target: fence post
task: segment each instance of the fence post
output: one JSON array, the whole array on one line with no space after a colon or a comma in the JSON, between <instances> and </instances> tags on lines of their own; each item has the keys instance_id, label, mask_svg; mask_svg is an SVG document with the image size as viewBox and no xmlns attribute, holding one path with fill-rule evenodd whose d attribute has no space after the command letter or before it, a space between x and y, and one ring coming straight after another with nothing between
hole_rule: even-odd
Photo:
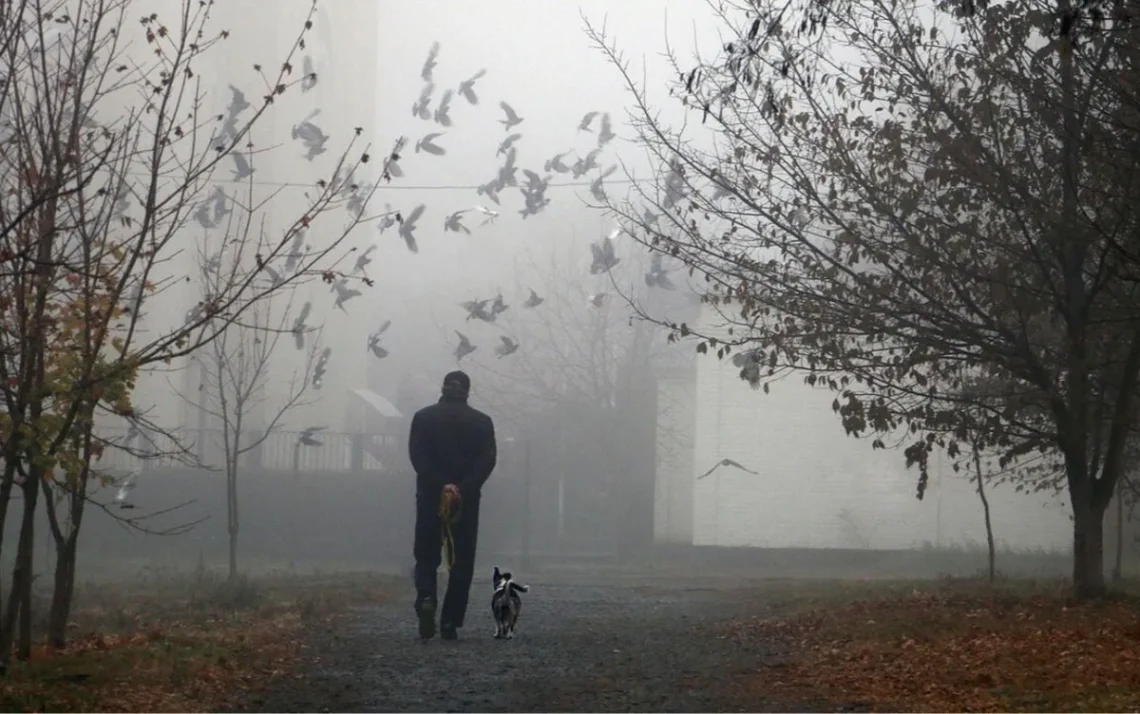
<instances>
[{"instance_id":1,"label":"fence post","mask_svg":"<svg viewBox=\"0 0 1140 714\"><path fill-rule=\"evenodd\" d=\"M524 570L529 570L531 543L531 441L530 436L525 436L523 440L522 479L523 483L522 513L521 544L521 564Z\"/></svg>"},{"instance_id":2,"label":"fence post","mask_svg":"<svg viewBox=\"0 0 1140 714\"><path fill-rule=\"evenodd\" d=\"M364 452L363 444L365 435L361 433L355 433L350 436L351 449L350 466L351 471L355 473L359 473L363 472Z\"/></svg>"}]
</instances>

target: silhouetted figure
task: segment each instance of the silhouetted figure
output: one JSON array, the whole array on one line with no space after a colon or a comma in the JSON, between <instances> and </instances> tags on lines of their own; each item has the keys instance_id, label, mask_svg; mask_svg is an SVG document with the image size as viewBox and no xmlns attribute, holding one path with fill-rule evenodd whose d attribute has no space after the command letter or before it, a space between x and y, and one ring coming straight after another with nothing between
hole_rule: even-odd
<instances>
[{"instance_id":1,"label":"silhouetted figure","mask_svg":"<svg viewBox=\"0 0 1140 714\"><path fill-rule=\"evenodd\" d=\"M451 499L451 514L457 514L449 530L454 546L447 590L440 613L440 632L443 639L457 639L457 629L463 625L474 568L481 489L495 467L497 454L493 423L490 417L466 404L471 386L469 377L463 371L452 371L445 376L439 401L416 412L412 419L409 437L409 456L416 472L415 585L417 592L415 606L419 620L420 637L428 639L434 636L437 595L437 571L441 563L445 536L445 520L441 513L441 501Z\"/></svg>"}]
</instances>

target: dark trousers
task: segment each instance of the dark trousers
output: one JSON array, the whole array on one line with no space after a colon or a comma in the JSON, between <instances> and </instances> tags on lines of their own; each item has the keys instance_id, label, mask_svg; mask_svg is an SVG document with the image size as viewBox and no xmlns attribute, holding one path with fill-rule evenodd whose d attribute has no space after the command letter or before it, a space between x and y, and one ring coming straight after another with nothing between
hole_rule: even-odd
<instances>
[{"instance_id":1,"label":"dark trousers","mask_svg":"<svg viewBox=\"0 0 1140 714\"><path fill-rule=\"evenodd\" d=\"M462 627L468 604L470 587L474 573L479 511L479 495L468 496L463 499L459 521L453 526L452 533L454 540L454 566L449 575L447 589L440 613L441 626ZM414 581L417 592L417 606L425 597L437 598L437 573L442 561L442 524L438 514L440 493L416 493L416 519L414 545L415 569Z\"/></svg>"}]
</instances>

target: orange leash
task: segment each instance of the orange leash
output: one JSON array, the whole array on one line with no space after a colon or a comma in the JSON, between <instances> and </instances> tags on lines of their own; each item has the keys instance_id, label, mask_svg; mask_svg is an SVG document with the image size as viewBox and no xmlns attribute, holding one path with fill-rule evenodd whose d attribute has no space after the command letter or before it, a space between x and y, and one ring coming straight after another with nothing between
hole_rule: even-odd
<instances>
[{"instance_id":1,"label":"orange leash","mask_svg":"<svg viewBox=\"0 0 1140 714\"><path fill-rule=\"evenodd\" d=\"M455 547L453 531L454 525L458 522L461 510L461 503L459 498L453 494L442 492L438 513L441 521L443 552L449 573L453 569L455 561Z\"/></svg>"}]
</instances>

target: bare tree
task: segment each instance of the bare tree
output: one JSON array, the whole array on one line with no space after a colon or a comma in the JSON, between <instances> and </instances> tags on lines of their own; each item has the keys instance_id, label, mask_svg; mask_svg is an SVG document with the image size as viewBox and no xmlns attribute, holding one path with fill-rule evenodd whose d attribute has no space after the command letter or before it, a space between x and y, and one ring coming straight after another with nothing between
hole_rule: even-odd
<instances>
[{"instance_id":1,"label":"bare tree","mask_svg":"<svg viewBox=\"0 0 1140 714\"><path fill-rule=\"evenodd\" d=\"M1054 18L1066 8L1040 0L1021 0L961 23L937 10L872 0L842 8L815 5L818 34L809 42L784 25L777 6L752 1L750 17L728 8L723 16L737 34L721 54L682 72L680 94L711 132L711 142L697 142L660 122L610 40L592 27L588 32L623 74L634 97L640 138L664 168L657 190L621 207L632 234L673 254L709 279L704 299L718 312L722 324L700 328L701 347L722 354L746 345L756 383L780 371L797 370L837 391L833 406L850 434L911 432L905 457L920 468L918 496L925 490L929 450L978 432L1009 461L1040 450L1060 454L1074 518L1073 583L1078 598L1104 593L1103 514L1120 475L1140 365L1140 313L1136 309L1136 201L1132 191L1140 146L1134 86L1137 35L1119 17L1120 32L1089 33L1075 50L1072 36L1053 33ZM975 410L960 410L960 387L981 377L1006 386L978 424ZM670 228L642 219L646 204Z\"/></svg>"},{"instance_id":2,"label":"bare tree","mask_svg":"<svg viewBox=\"0 0 1140 714\"><path fill-rule=\"evenodd\" d=\"M238 546L240 529L239 478L247 454L258 450L292 409L312 403L310 385L320 386L319 375L313 374L321 347L319 335L313 336L314 328L292 329L299 310L294 310L294 291L290 290L276 299L288 301L282 310L266 300L257 304L229 329L192 357L199 368L197 395L179 394L182 398L210 419L217 428L198 434L198 439L212 439L222 454L226 488L229 581L238 577ZM283 335L290 341L308 342L304 364L287 382L280 382L281 352L278 348ZM202 282L208 286L220 280L220 265L206 263L201 266Z\"/></svg>"},{"instance_id":3,"label":"bare tree","mask_svg":"<svg viewBox=\"0 0 1140 714\"><path fill-rule=\"evenodd\" d=\"M130 0L31 0L6 4L0 15L5 74L0 85L0 252L0 391L6 410L0 422L0 447L5 469L0 480L0 533L13 487L23 490L23 517L6 605L0 618L0 661L7 661L19 615L19 657L30 652L30 597L35 511L44 481L71 489L72 527L76 532L96 449L88 448L98 413L108 413L132 420L139 417L129 395L139 375L156 365L167 364L212 343L258 304L299 281L332 271L346 252L342 244L365 215L326 229L321 243L293 257L295 238L318 226L329 209L346 203L347 176L371 158L357 131L327 163L304 199L282 207L283 226L268 226L265 215L277 195L251 178L264 151L254 146L252 130L303 77L292 68L312 20L311 12L286 59L253 66L247 80L237 68L205 69L204 58L231 34L210 21L213 4L181 0L169 16L146 12ZM213 228L215 252L228 269L184 320L140 319L150 305L169 314L170 289L190 278L179 262L192 222ZM232 170L245 191L240 201L220 190L215 172ZM267 266L288 253L296 265L267 282ZM210 92L234 83L217 93L231 102L220 116L207 111ZM233 71L233 76L199 76L200 71ZM57 467L67 473L64 479L49 478ZM366 203L373 186L355 198Z\"/></svg>"}]
</instances>

